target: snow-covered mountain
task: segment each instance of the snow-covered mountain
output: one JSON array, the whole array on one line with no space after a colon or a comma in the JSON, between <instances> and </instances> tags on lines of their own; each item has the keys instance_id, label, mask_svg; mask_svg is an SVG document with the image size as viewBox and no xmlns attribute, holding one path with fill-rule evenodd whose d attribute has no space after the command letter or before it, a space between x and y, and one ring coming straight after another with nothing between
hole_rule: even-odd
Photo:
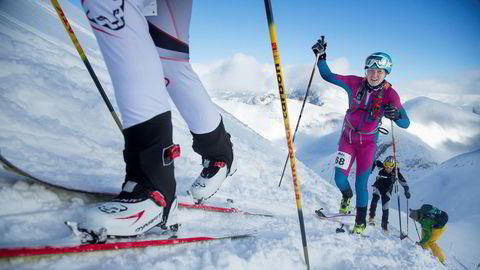
<instances>
[{"instance_id":1,"label":"snow-covered mountain","mask_svg":"<svg viewBox=\"0 0 480 270\"><path fill-rule=\"evenodd\" d=\"M404 106L408 113L412 123L408 130L411 133L418 136L424 142L435 149L436 153L442 161L452 157L475 149L479 149L480 143L480 117L472 110L467 110L442 102L430 99L426 97L420 97L405 102Z\"/></svg>"},{"instance_id":2,"label":"snow-covered mountain","mask_svg":"<svg viewBox=\"0 0 480 270\"><path fill-rule=\"evenodd\" d=\"M123 145L122 137L49 3L49 1L0 1L0 152L13 162L36 176L61 185L103 191L119 191L124 165L121 156ZM224 117L226 127L231 134L239 164L238 172L228 180L210 202L224 205L227 198L232 199L236 207L274 213L275 218L251 217L196 212L181 209L179 216L184 228L199 227L211 231L256 229L256 238L194 245L58 257L49 257L36 260L13 259L0 261L1 269L112 269L303 269L303 255L292 181L288 168L281 188L277 186L286 155L283 122L278 99L267 86L265 92L216 90L211 92ZM391 213L391 234L385 236L378 228L368 227L366 233L370 238L334 234L337 223L316 220L312 213L321 206L328 211L337 211L340 194L331 179L331 163L347 103L343 91L322 83L314 85L316 100L306 105L297 139L298 172L301 189L310 260L312 269L445 269L429 253L418 248L410 240L398 240L398 219ZM478 116L430 99L417 99L404 103L414 127L427 127L431 120L446 131L437 135L451 136L453 130L474 130L455 140L459 149L471 149L446 161L438 156L437 146L423 141L425 129L394 130L401 169L411 185L412 197L410 207L417 208L424 202L436 204L449 213L451 220L446 235L440 242L447 255L450 269L462 269L461 263L472 270L479 262L479 241L478 178L476 174L479 159L478 144L467 138L478 138ZM55 238L68 233L62 221L78 218L80 206L90 202L89 198L56 191L0 169L0 247L12 242ZM182 146L182 156L175 162L179 194L186 201L184 193L201 169L200 157L191 150L191 134L173 105L174 141ZM115 103L108 74L83 13L67 1L60 2L110 99ZM299 91L295 99L289 100L291 127L295 126L301 103ZM391 151L391 136L381 135L379 150L381 160ZM409 238L418 239L410 220ZM306 84L311 70L310 66L302 74ZM291 84L296 90L301 88L301 80ZM429 109L440 108L436 113L429 114ZM231 60L249 63L250 59ZM403 213L403 231L406 225ZM405 202L402 196L402 211Z\"/></svg>"},{"instance_id":3,"label":"snow-covered mountain","mask_svg":"<svg viewBox=\"0 0 480 270\"><path fill-rule=\"evenodd\" d=\"M429 202L438 205L450 213L449 216L452 220L478 215L463 205L480 205L480 197L469 191L472 189L478 190L480 187L480 182L477 177L474 177L480 167L480 149L472 152L467 153L457 156L442 163L433 171L423 177L417 184L414 193L416 198L421 202ZM455 190L455 194L453 197L450 191ZM434 189L437 192L427 192Z\"/></svg>"}]
</instances>

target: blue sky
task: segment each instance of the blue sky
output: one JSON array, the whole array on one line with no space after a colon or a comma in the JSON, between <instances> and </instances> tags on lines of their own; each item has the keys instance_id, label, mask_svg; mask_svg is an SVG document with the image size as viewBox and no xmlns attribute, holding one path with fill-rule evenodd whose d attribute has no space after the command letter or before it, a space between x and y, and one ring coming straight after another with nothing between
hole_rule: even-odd
<instances>
[{"instance_id":1,"label":"blue sky","mask_svg":"<svg viewBox=\"0 0 480 270\"><path fill-rule=\"evenodd\" d=\"M320 35L325 35L328 43L327 55L329 60L345 57L350 65L349 72L358 75L363 75L363 61L368 54L377 51L384 51L392 56L394 63L391 79L395 81L404 80L455 78L466 72L480 69L480 0L461 0L383 1L379 0L363 1L273 1L272 2L282 65L312 64L314 59L310 48ZM194 1L190 35L191 57L193 63L209 64L217 60L231 58L237 51L255 57L259 63L273 63L263 0L232 1L212 0Z\"/></svg>"}]
</instances>

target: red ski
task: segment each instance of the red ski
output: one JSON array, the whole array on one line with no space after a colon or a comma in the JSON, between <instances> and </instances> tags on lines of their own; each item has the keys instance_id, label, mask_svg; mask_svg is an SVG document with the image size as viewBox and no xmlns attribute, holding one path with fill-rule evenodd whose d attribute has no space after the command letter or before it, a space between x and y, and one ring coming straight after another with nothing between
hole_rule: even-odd
<instances>
[{"instance_id":1,"label":"red ski","mask_svg":"<svg viewBox=\"0 0 480 270\"><path fill-rule=\"evenodd\" d=\"M271 214L266 213L250 212L240 210L236 208L215 206L202 204L198 204L183 202L179 202L178 205L179 207L191 209L199 209L207 211L215 212L228 213L237 213L247 215L251 215L269 217L273 217L273 215Z\"/></svg>"},{"instance_id":2,"label":"red ski","mask_svg":"<svg viewBox=\"0 0 480 270\"><path fill-rule=\"evenodd\" d=\"M102 251L112 251L122 249L142 248L160 246L178 245L179 244L210 241L217 240L246 238L253 235L249 233L244 234L235 234L220 236L203 236L180 238L171 237L167 239L147 240L138 240L115 242L109 242L102 244L82 244L71 246L47 246L25 247L4 248L0 248L0 258L29 256L62 254Z\"/></svg>"}]
</instances>

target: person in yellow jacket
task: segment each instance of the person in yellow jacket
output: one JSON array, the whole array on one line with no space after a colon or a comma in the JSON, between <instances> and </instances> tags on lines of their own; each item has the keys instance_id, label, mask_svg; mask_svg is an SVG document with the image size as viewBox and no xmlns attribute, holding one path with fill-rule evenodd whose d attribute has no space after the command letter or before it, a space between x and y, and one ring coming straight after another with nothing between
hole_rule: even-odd
<instances>
[{"instance_id":1,"label":"person in yellow jacket","mask_svg":"<svg viewBox=\"0 0 480 270\"><path fill-rule=\"evenodd\" d=\"M436 241L443 235L447 228L446 224L448 221L448 215L446 212L439 209L428 204L423 204L420 209L416 210L410 209L409 217L420 223L422 228L421 237L420 241L416 243L425 249L431 249L433 255L437 257L442 264L445 264L445 257L444 253L441 248L437 245Z\"/></svg>"}]
</instances>

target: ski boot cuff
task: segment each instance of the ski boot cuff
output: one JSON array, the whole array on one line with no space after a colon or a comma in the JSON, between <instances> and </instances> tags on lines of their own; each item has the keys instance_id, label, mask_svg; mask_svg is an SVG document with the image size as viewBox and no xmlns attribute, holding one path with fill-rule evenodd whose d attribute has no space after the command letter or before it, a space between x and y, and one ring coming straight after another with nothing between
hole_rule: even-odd
<instances>
[{"instance_id":1,"label":"ski boot cuff","mask_svg":"<svg viewBox=\"0 0 480 270\"><path fill-rule=\"evenodd\" d=\"M351 188L350 187L345 191L341 191L343 198L347 199L353 197L353 193Z\"/></svg>"},{"instance_id":2,"label":"ski boot cuff","mask_svg":"<svg viewBox=\"0 0 480 270\"><path fill-rule=\"evenodd\" d=\"M141 151L150 147L155 144L160 143L167 145L172 145L172 136L171 111L166 112L158 115L146 121L125 129L124 128L123 133L125 140L125 149L128 149L130 151Z\"/></svg>"},{"instance_id":3,"label":"ski boot cuff","mask_svg":"<svg viewBox=\"0 0 480 270\"><path fill-rule=\"evenodd\" d=\"M356 214L355 223L358 224L362 224L366 225L367 207L357 207L356 210L357 210Z\"/></svg>"},{"instance_id":4,"label":"ski boot cuff","mask_svg":"<svg viewBox=\"0 0 480 270\"><path fill-rule=\"evenodd\" d=\"M173 160L180 155L180 146L172 143L172 135L171 114L169 111L152 118L152 119L124 130L125 142L124 158L126 165L126 174L125 181L133 181L149 189L160 191L165 197L168 204L172 202L174 198L176 190L176 183L174 175L174 171Z\"/></svg>"},{"instance_id":5,"label":"ski boot cuff","mask_svg":"<svg viewBox=\"0 0 480 270\"><path fill-rule=\"evenodd\" d=\"M202 158L202 164L206 160L215 162L222 161L226 163L228 169L230 170L233 160L233 144L231 143L230 136L226 131L223 124L223 120L221 120L217 128L209 133L201 134L196 134L192 132L191 133L193 137L193 143L192 147L195 152L199 154Z\"/></svg>"}]
</instances>

